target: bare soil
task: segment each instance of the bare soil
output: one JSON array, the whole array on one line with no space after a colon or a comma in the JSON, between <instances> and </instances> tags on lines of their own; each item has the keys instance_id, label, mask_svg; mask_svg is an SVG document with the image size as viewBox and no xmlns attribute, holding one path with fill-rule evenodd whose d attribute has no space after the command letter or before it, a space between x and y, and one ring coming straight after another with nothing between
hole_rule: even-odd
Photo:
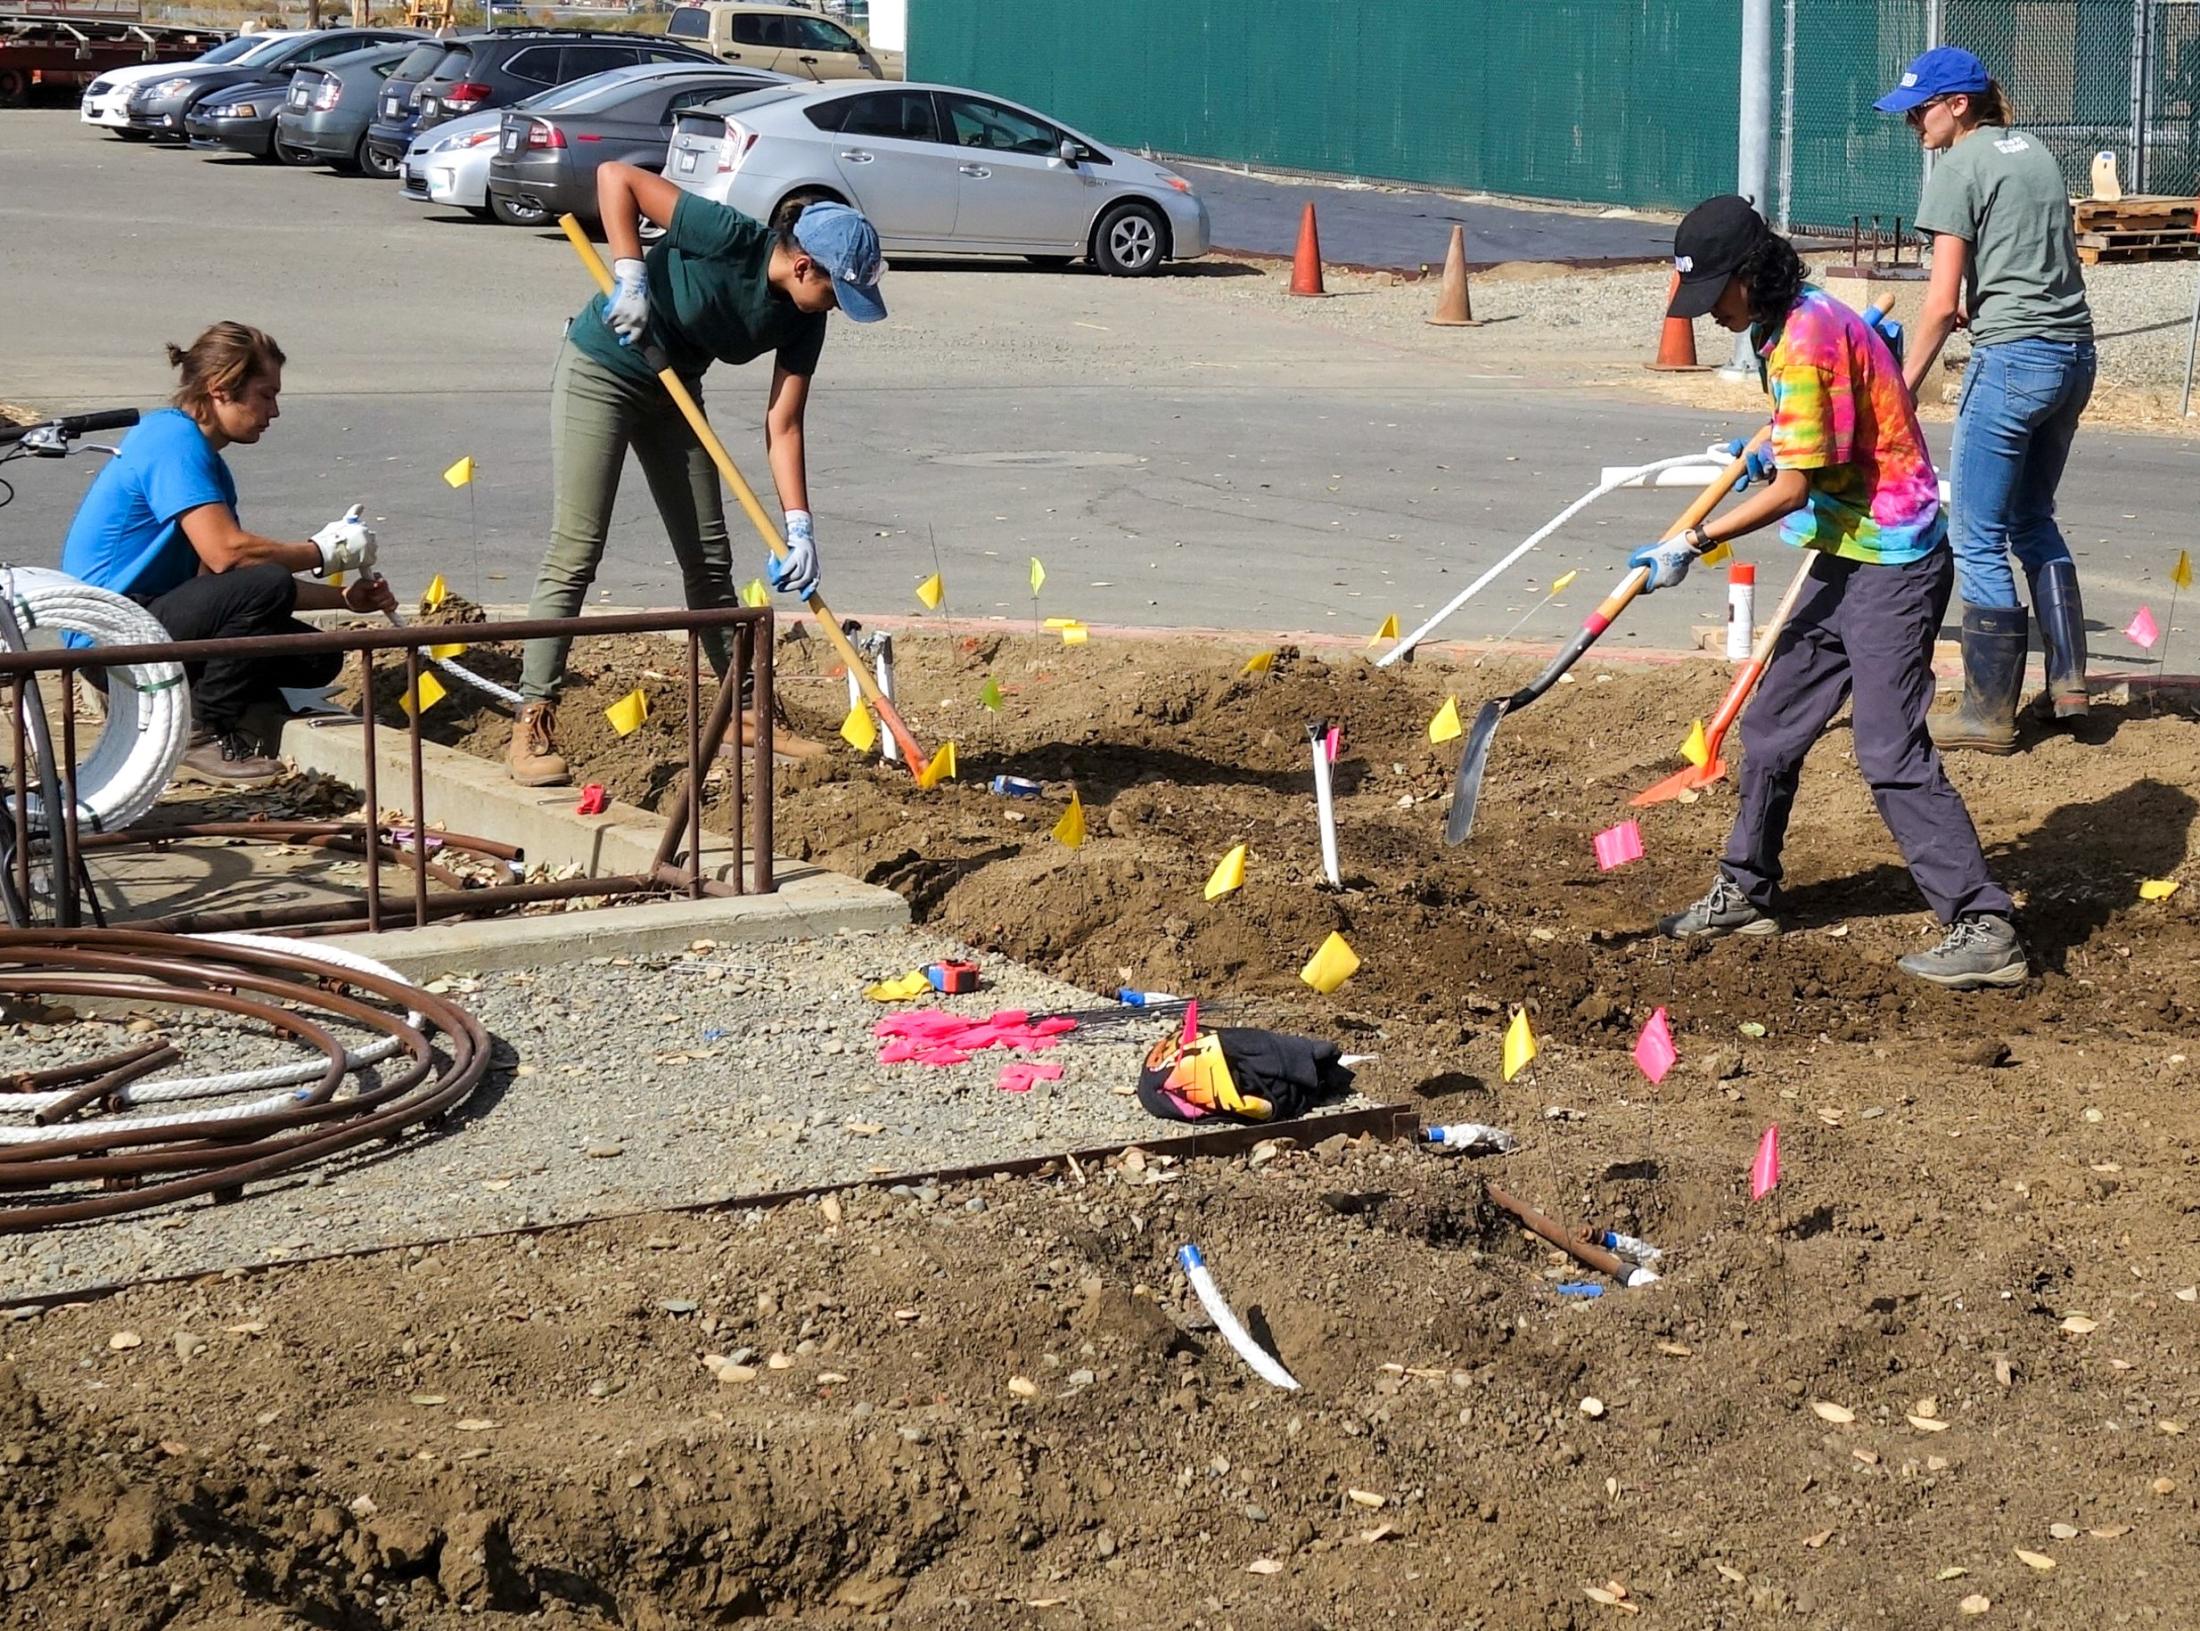
<instances>
[{"instance_id":1,"label":"bare soil","mask_svg":"<svg viewBox=\"0 0 2200 1631\"><path fill-rule=\"evenodd\" d=\"M923 922L1089 984L1169 988L1378 1055L1360 1085L1439 1120L1508 1125L1523 1148L1495 1164L1369 1146L948 1188L936 1206L860 1190L842 1208L652 1219L132 1293L0 1331L0 1624L189 1626L716 1625L759 1614L817 1623L1427 1627L1743 1626L2187 1625L2200 1587L2194 1073L2193 720L2143 706L2103 708L2087 739L2044 733L2017 759L1952 764L2039 965L2023 989L1961 998L1906 981L1892 961L1934 934L1834 727L1812 761L1790 843L1793 933L1677 951L1644 931L1702 888L1732 812L1732 784L1641 813L1648 858L1599 875L1589 849L1722 690L1718 668L1593 669L1501 727L1472 841L1439 841L1456 744L1431 747L1425 723L1447 691L1468 706L1519 681L1507 663L1386 671L1286 652L1264 678L1239 673L1247 651L1160 640L1071 647L992 635L899 643L905 711L926 741L957 740L963 780L930 794L846 751L778 777L781 846L908 890ZM663 795L684 729L671 683L641 733L615 740L598 712L665 655L584 647L560 724L583 775L645 804ZM1567 1220L1643 1235L1666 1249L1660 1285L1580 1300L1554 1282L1595 1281L1493 1212L1484 1177ZM1199 1322L1170 1254L1201 1241L1225 1290L1306 1386L1288 1397L1263 1386ZM1305 724L1339 720L1343 890L1320 887ZM830 737L844 702L828 658L797 642L781 658L796 725ZM1332 928L1365 960L1358 977L1325 999L1295 972ZM1653 1089L1628 1052L1653 1008L1667 1007L1683 1061ZM500 753L504 726L455 697L429 717L444 737ZM1766 1202L1747 1202L1748 1160L1768 1124L1780 1125L1786 1174ZM1542 1055L1506 1083L1498 1040L1514 1005L1529 1010ZM1209 904L1199 886L1231 843L1252 849L1246 889ZM1093 836L1074 852L1047 838L1075 785ZM744 1349L754 1376L720 1383L699 1357ZM995 772L1044 780L1039 800L992 796ZM2141 903L2142 879L2184 879L2169 901Z\"/></svg>"}]
</instances>

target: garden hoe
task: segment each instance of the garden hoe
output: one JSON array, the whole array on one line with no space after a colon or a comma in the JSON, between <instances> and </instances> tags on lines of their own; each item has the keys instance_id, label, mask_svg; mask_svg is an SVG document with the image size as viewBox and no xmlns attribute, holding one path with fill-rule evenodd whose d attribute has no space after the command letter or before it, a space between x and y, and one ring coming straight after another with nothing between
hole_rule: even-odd
<instances>
[{"instance_id":1,"label":"garden hoe","mask_svg":"<svg viewBox=\"0 0 2200 1631\"><path fill-rule=\"evenodd\" d=\"M1649 576L1648 568L1634 568L1586 619L1581 629L1535 680L1509 697L1489 701L1482 706L1469 733L1453 788L1453 800L1444 835L1446 845L1457 846L1470 835L1492 738L1502 717L1535 701L1559 681L1641 591ZM1662 538L1672 538L1701 522L1747 472L1747 455L1769 435L1769 427L1759 432L1688 507Z\"/></svg>"},{"instance_id":2,"label":"garden hoe","mask_svg":"<svg viewBox=\"0 0 2200 1631\"><path fill-rule=\"evenodd\" d=\"M690 392L652 346L646 358L717 467L723 479L775 557L785 557L787 547ZM820 593L812 593L806 602L897 747L912 775L921 778L928 760L896 709L873 677L869 666L852 645ZM559 224L601 290L611 293L613 278L576 217L569 214L562 217Z\"/></svg>"},{"instance_id":3,"label":"garden hoe","mask_svg":"<svg viewBox=\"0 0 2200 1631\"><path fill-rule=\"evenodd\" d=\"M1630 805L1641 809L1717 782L1727 771L1718 754L1722 740L1741 712L1770 661L1773 650L1810 580L1815 555L1808 552L1747 660L1742 665L1706 729L1706 762L1701 766L1690 764L1631 798Z\"/></svg>"}]
</instances>

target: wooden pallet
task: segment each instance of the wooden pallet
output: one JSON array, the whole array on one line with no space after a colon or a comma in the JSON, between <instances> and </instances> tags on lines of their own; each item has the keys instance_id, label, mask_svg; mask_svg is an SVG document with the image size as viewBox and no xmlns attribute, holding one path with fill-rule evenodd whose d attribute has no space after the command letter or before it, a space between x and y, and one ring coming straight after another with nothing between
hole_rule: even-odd
<instances>
[{"instance_id":1,"label":"wooden pallet","mask_svg":"<svg viewBox=\"0 0 2200 1631\"><path fill-rule=\"evenodd\" d=\"M2200 257L2200 237L2190 225L2164 230L2080 231L2076 236L2078 255L2083 264L2163 261Z\"/></svg>"},{"instance_id":2,"label":"wooden pallet","mask_svg":"<svg viewBox=\"0 0 2200 1631\"><path fill-rule=\"evenodd\" d=\"M2115 236L2133 234L2193 233L2200 202L2190 197L2149 195L2112 200L2098 199L2077 200L2073 205L2074 224L2084 244L2088 235ZM2090 247L2105 248L2110 245L2095 243Z\"/></svg>"}]
</instances>

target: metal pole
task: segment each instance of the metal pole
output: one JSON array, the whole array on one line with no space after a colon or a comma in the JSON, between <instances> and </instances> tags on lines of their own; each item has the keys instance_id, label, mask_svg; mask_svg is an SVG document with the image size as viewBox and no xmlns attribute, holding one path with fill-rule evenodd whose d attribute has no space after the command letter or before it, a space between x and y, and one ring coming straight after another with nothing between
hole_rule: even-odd
<instances>
[{"instance_id":1,"label":"metal pole","mask_svg":"<svg viewBox=\"0 0 2200 1631\"><path fill-rule=\"evenodd\" d=\"M1943 0L1928 0L1926 8L1924 48L1928 50L1936 48L1942 43ZM1928 149L1922 150L1921 173L1921 197L1924 186L1930 182L1936 155Z\"/></svg>"},{"instance_id":2,"label":"metal pole","mask_svg":"<svg viewBox=\"0 0 2200 1631\"><path fill-rule=\"evenodd\" d=\"M1784 234L1791 229L1795 124L1795 77L1797 0L1784 0L1779 175L1779 200L1778 229Z\"/></svg>"},{"instance_id":3,"label":"metal pole","mask_svg":"<svg viewBox=\"0 0 2200 1631\"><path fill-rule=\"evenodd\" d=\"M2196 279L2193 314L2188 335L2188 350L2180 415L2188 417L2192 415L2196 353L2200 353L2200 279Z\"/></svg>"},{"instance_id":4,"label":"metal pole","mask_svg":"<svg viewBox=\"0 0 2200 1631\"><path fill-rule=\"evenodd\" d=\"M2125 174L2125 189L2127 196L2144 192L2146 73L2148 19L2148 0L2132 0L2132 40L2130 58L2129 116L2130 122L2129 162Z\"/></svg>"},{"instance_id":5,"label":"metal pole","mask_svg":"<svg viewBox=\"0 0 2200 1631\"><path fill-rule=\"evenodd\" d=\"M1739 97L1738 192L1763 211L1770 205L1771 52L1772 0L1742 0ZM1721 375L1736 380L1756 376L1755 360L1746 331L1736 336L1733 354Z\"/></svg>"}]
</instances>

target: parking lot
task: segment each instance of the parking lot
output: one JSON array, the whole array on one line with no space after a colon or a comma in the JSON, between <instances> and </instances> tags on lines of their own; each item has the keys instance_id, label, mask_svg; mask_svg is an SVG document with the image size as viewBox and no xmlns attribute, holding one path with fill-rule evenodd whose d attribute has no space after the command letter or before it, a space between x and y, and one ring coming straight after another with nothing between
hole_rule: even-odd
<instances>
[{"instance_id":1,"label":"parking lot","mask_svg":"<svg viewBox=\"0 0 2200 1631\"><path fill-rule=\"evenodd\" d=\"M1291 301L1277 266L1216 257L1135 281L1000 262L898 263L887 276L892 320L866 329L835 321L811 406L809 459L829 594L848 613L910 612L936 542L954 616L1029 617L1028 557L1047 562L1048 607L1096 622L1371 632L1385 615L1431 609L1592 484L1601 466L1693 450L1761 419L1753 386L1731 387L1721 410L1640 399L1664 275L1655 269L1548 280L1476 279L1477 330L1428 328L1429 288L1332 273L1329 301ZM0 157L0 272L14 296L0 351L1 395L55 409L158 402L172 386L160 348L228 315L267 327L289 351L282 421L259 446L234 455L247 523L300 537L363 497L402 595L435 574L492 604L525 600L549 516L547 385L562 326L588 288L563 238L406 203L390 183L115 141L56 108L9 112ZM2200 470L2192 442L2088 430L2064 488L2063 509L2102 627L2120 629L2186 538L2182 501ZM1679 508L1674 494L1627 494L1600 505L1521 570L1521 586L1581 565L1599 574ZM598 590L601 604L669 603L679 592L653 507L630 473ZM50 563L90 470L81 462L29 472L1 523L12 557ZM718 370L709 380L709 407L735 456L761 487L762 370ZM1642 604L1607 644L1670 647L1723 614L1720 585ZM1504 632L1535 600L1499 591L1466 608L1454 627L1465 638ZM471 493L446 488L439 472L468 453L480 472ZM1334 261L1354 258L1341 224L1324 245ZM1549 638L1572 621L1560 610L1525 632Z\"/></svg>"}]
</instances>

